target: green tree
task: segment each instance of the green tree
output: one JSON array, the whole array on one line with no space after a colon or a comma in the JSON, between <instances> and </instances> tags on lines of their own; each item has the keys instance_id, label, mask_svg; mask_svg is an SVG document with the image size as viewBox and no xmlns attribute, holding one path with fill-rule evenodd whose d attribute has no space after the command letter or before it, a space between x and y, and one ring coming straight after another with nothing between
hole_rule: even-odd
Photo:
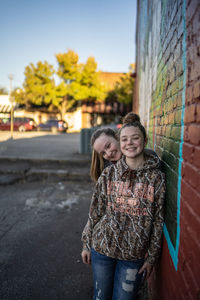
<instances>
[{"instance_id":1,"label":"green tree","mask_svg":"<svg viewBox=\"0 0 200 300\"><path fill-rule=\"evenodd\" d=\"M119 102L126 104L128 104L132 102L133 100L133 94L134 80L135 79L130 76L130 73L127 73L123 78L122 76L121 81L116 83L115 90L116 95L117 93L117 98Z\"/></svg>"},{"instance_id":2,"label":"green tree","mask_svg":"<svg viewBox=\"0 0 200 300\"><path fill-rule=\"evenodd\" d=\"M0 87L0 95L7 95L8 93L7 89L4 87Z\"/></svg>"},{"instance_id":3,"label":"green tree","mask_svg":"<svg viewBox=\"0 0 200 300\"><path fill-rule=\"evenodd\" d=\"M104 87L101 83L99 79L99 74L97 71L97 64L92 56L88 58L85 64L79 62L79 58L78 54L71 50L66 53L60 54L56 54L58 65L58 70L57 74L62 80L62 84L67 93L64 98L62 105L64 106L64 109L68 109L74 105L77 101L86 100L93 101L97 99L100 100L104 100L106 95Z\"/></svg>"},{"instance_id":4,"label":"green tree","mask_svg":"<svg viewBox=\"0 0 200 300\"><path fill-rule=\"evenodd\" d=\"M14 101L15 102L19 104L21 106L25 106L26 104L26 96L25 92L23 88L15 88L11 95Z\"/></svg>"},{"instance_id":5,"label":"green tree","mask_svg":"<svg viewBox=\"0 0 200 300\"><path fill-rule=\"evenodd\" d=\"M107 101L111 101L112 102L117 101L121 103L128 104L132 102L133 100L134 79L131 75L132 73L132 68L130 68L131 71L127 73L123 76L121 78L115 85L113 90L109 91L107 96L106 99Z\"/></svg>"},{"instance_id":6,"label":"green tree","mask_svg":"<svg viewBox=\"0 0 200 300\"><path fill-rule=\"evenodd\" d=\"M63 117L65 112L78 104L82 100L94 101L95 99L104 100L106 95L105 88L99 79L99 72L97 72L97 64L92 56L88 58L85 64L79 62L78 54L71 50L66 53L56 54L56 58L58 63L58 68L57 73L52 66L45 61L44 63L40 61L35 65L31 62L25 69L25 78L22 89L18 89L13 94L15 101L28 108L32 106L44 106L50 110L55 107L60 111L61 117ZM61 81L56 85L54 77L57 74Z\"/></svg>"},{"instance_id":7,"label":"green tree","mask_svg":"<svg viewBox=\"0 0 200 300\"><path fill-rule=\"evenodd\" d=\"M23 91L25 95L26 100L26 106L34 105L39 106L45 106L49 107L49 106L56 101L56 87L54 77L55 71L52 65L45 61L44 63L40 61L39 61L36 66L32 63L25 68L25 80L23 86Z\"/></svg>"},{"instance_id":8,"label":"green tree","mask_svg":"<svg viewBox=\"0 0 200 300\"><path fill-rule=\"evenodd\" d=\"M13 93L14 100L21 105L25 105L27 109L33 106L45 107L49 110L51 110L56 107L56 108L60 109L63 97L65 96L67 92L65 83L63 83L56 85L54 77L56 73L52 65L45 61L44 63L40 61L35 65L31 62L25 69L25 79L23 84L23 88L19 89L16 89Z\"/></svg>"}]
</instances>

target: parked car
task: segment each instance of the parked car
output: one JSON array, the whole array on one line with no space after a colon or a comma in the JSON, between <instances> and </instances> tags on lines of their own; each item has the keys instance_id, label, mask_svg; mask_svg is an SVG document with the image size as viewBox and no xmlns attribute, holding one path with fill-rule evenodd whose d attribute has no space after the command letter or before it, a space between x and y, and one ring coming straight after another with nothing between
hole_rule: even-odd
<instances>
[{"instance_id":1,"label":"parked car","mask_svg":"<svg viewBox=\"0 0 200 300\"><path fill-rule=\"evenodd\" d=\"M34 119L30 118L22 117L24 118L19 117L15 117L13 121L13 130L22 132L27 131L31 131L36 129L37 127L36 123L35 123ZM0 130L10 130L11 128L11 119L9 118L3 118L1 119L0 120Z\"/></svg>"},{"instance_id":2,"label":"parked car","mask_svg":"<svg viewBox=\"0 0 200 300\"><path fill-rule=\"evenodd\" d=\"M50 131L54 133L59 132L67 132L68 126L68 125L65 121L61 120L54 119L50 119L48 120L44 123L40 123L37 128L38 131Z\"/></svg>"}]
</instances>

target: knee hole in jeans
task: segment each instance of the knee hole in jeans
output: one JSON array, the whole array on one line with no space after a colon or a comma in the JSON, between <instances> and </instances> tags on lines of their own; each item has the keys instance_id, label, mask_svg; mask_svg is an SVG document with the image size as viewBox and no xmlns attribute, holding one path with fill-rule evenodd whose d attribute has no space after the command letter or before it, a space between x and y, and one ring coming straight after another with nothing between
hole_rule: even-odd
<instances>
[{"instance_id":1,"label":"knee hole in jeans","mask_svg":"<svg viewBox=\"0 0 200 300\"><path fill-rule=\"evenodd\" d=\"M136 269L127 269L126 274L126 280L129 281L130 281L130 283L122 282L122 287L124 291L128 292L132 292L134 288L134 283L136 279L136 277L138 270Z\"/></svg>"}]
</instances>

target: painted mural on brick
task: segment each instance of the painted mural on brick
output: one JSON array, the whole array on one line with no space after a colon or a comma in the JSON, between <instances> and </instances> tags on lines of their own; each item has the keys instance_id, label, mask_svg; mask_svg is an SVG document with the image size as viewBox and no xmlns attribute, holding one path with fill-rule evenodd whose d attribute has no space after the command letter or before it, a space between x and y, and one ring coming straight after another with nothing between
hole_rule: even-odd
<instances>
[{"instance_id":1,"label":"painted mural on brick","mask_svg":"<svg viewBox=\"0 0 200 300\"><path fill-rule=\"evenodd\" d=\"M200 258L199 254L200 250L199 228L200 224L200 121L200 20L200 0L179 0L175 1L169 0L138 0L137 29L137 60L135 97L133 103L133 110L139 113L148 131L149 139L149 146L156 150L162 160L163 166L167 181L166 213L162 254L158 263L148 283L148 291L151 299L197 299L200 294L200 283L199 270Z\"/></svg>"},{"instance_id":2,"label":"painted mural on brick","mask_svg":"<svg viewBox=\"0 0 200 300\"><path fill-rule=\"evenodd\" d=\"M167 241L169 250L176 269L178 265L178 257L180 234L180 209L182 154L183 141L185 96L186 66L185 29L184 31L185 22L183 16L180 12L185 12L184 1L154 1L143 0L139 1L140 9L139 21L141 25L137 34L137 41L138 45L137 50L137 73L139 76L139 98L140 100L139 113L148 131L149 141L149 147L153 148L163 160L163 170L166 175L167 190L166 201L166 215L164 229L165 237Z\"/></svg>"}]
</instances>

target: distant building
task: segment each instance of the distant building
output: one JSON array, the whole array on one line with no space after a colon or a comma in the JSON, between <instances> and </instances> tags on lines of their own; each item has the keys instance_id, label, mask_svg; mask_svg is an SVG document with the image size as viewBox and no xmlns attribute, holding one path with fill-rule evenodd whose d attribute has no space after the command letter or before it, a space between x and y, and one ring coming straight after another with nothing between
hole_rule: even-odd
<instances>
[{"instance_id":1,"label":"distant building","mask_svg":"<svg viewBox=\"0 0 200 300\"><path fill-rule=\"evenodd\" d=\"M114 87L116 83L116 82L120 81L120 79L127 73L111 72L105 72L101 71L99 74L99 77L102 82L106 85L109 90L112 90Z\"/></svg>"},{"instance_id":2,"label":"distant building","mask_svg":"<svg viewBox=\"0 0 200 300\"><path fill-rule=\"evenodd\" d=\"M12 104L11 103L9 97L9 95L0 95L0 114L4 114L8 113L8 114L10 113Z\"/></svg>"}]
</instances>

